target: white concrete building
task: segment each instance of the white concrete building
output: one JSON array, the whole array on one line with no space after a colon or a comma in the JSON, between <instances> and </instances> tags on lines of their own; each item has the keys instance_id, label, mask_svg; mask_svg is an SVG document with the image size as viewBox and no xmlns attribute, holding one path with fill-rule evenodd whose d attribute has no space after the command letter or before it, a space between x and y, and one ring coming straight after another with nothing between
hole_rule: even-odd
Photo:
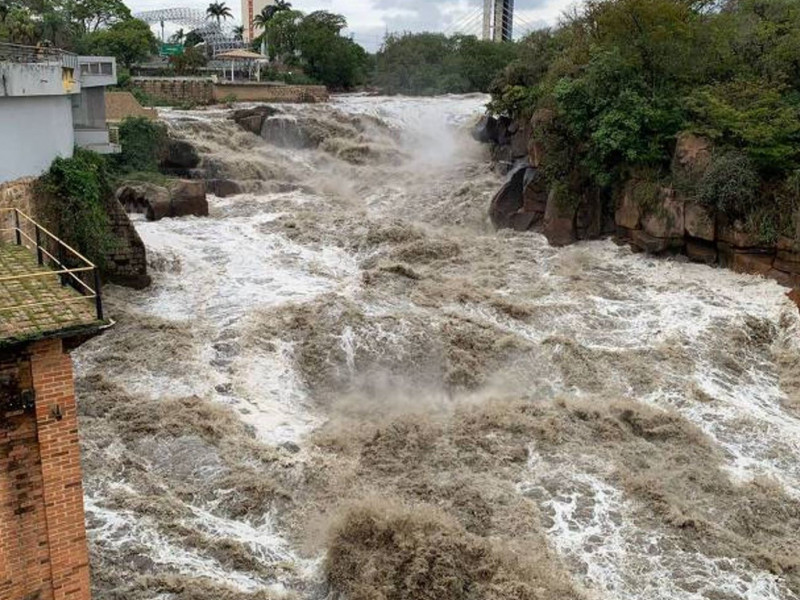
<instances>
[{"instance_id":1,"label":"white concrete building","mask_svg":"<svg viewBox=\"0 0 800 600\"><path fill-rule=\"evenodd\" d=\"M27 176L36 176L45 171L57 156L70 157L76 144L100 152L116 152L119 148L110 142L108 129L105 123L105 104L103 95L105 86L116 83L116 66L114 57L81 57L56 49L0 44L0 183Z\"/></svg>"}]
</instances>

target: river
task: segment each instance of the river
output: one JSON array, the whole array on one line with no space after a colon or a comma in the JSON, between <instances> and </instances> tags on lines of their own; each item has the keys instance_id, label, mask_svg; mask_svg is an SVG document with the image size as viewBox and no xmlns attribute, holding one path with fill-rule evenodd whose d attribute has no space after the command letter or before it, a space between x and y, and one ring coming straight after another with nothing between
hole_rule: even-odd
<instances>
[{"instance_id":1,"label":"river","mask_svg":"<svg viewBox=\"0 0 800 600\"><path fill-rule=\"evenodd\" d=\"M239 129L224 110L162 112L174 135L192 141L213 174L242 181L247 193L223 199L210 196L210 216L135 223L147 249L153 286L140 292L109 285L105 301L116 326L75 351L93 586L96 600L298 598L584 598L638 600L786 600L800 597L800 315L775 282L672 259L648 257L604 239L556 249L537 233L494 232L485 217L489 200L502 181L488 165L487 151L468 138L468 128L488 98L475 95L424 99L341 96L327 105L287 106L275 117L269 141ZM285 147L298 128L316 142L304 150Z\"/></svg>"}]
</instances>

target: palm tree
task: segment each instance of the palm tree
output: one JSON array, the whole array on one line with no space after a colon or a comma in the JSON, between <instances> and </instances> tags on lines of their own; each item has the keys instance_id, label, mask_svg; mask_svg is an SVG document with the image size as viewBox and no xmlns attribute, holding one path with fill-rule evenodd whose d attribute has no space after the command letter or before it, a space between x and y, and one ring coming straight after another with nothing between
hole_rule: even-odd
<instances>
[{"instance_id":1,"label":"palm tree","mask_svg":"<svg viewBox=\"0 0 800 600\"><path fill-rule=\"evenodd\" d=\"M170 38L172 42L182 44L186 37L186 35L183 28L179 28Z\"/></svg>"},{"instance_id":2,"label":"palm tree","mask_svg":"<svg viewBox=\"0 0 800 600\"><path fill-rule=\"evenodd\" d=\"M277 13L290 10L292 6L291 3L284 0L276 0L274 4L266 7L257 15L253 18L253 24L258 27L262 28L266 28L266 26L269 22Z\"/></svg>"},{"instance_id":3,"label":"palm tree","mask_svg":"<svg viewBox=\"0 0 800 600\"><path fill-rule=\"evenodd\" d=\"M234 38L237 41L241 41L243 40L244 32L244 26L237 26L233 28Z\"/></svg>"},{"instance_id":4,"label":"palm tree","mask_svg":"<svg viewBox=\"0 0 800 600\"><path fill-rule=\"evenodd\" d=\"M227 7L225 2L218 2L214 1L209 5L206 11L206 18L208 19L215 18L219 27L222 20L233 17L231 9Z\"/></svg>"}]
</instances>

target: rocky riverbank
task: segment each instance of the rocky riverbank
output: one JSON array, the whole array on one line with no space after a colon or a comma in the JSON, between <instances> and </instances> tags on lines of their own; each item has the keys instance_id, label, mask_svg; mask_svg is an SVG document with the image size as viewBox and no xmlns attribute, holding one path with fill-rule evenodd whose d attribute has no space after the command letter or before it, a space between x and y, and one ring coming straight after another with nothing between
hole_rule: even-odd
<instances>
[{"instance_id":1,"label":"rocky riverbank","mask_svg":"<svg viewBox=\"0 0 800 600\"><path fill-rule=\"evenodd\" d=\"M757 225L729 219L726 214L700 202L691 195L691 183L700 180L708 171L714 149L710 140L685 132L676 141L670 182L656 181L643 174L632 174L620 189L606 190L586 185L579 176L563 178L563 183L552 184L547 172L552 167L536 139L536 133L547 128L550 119L546 111L538 111L530 121L516 121L505 118L484 117L473 132L476 139L492 145L492 158L498 168L509 171L508 179L492 200L489 211L494 227L541 231L552 245L563 246L582 240L611 236L637 250L657 255L677 254L686 256L690 261L729 268L737 272L756 274L771 278L794 290L793 299L800 295L800 218L797 214L791 215L791 225L780 231L759 231Z\"/></svg>"}]
</instances>

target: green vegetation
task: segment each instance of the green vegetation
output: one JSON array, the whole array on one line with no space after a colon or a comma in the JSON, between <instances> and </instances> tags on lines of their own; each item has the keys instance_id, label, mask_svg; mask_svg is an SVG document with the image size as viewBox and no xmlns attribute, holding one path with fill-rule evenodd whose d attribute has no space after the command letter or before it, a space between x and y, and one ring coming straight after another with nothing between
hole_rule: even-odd
<instances>
[{"instance_id":1,"label":"green vegetation","mask_svg":"<svg viewBox=\"0 0 800 600\"><path fill-rule=\"evenodd\" d=\"M117 171L126 172L154 172L158 170L159 164L165 153L168 141L167 129L163 123L142 117L130 117L123 120L119 127L119 135L122 152L115 158Z\"/></svg>"},{"instance_id":2,"label":"green vegetation","mask_svg":"<svg viewBox=\"0 0 800 600\"><path fill-rule=\"evenodd\" d=\"M497 43L481 41L474 37L457 35L450 37L441 34L429 33L408 34L388 36L377 55L374 83L388 94L427 95L488 91L493 78L507 65L518 57L518 45L513 43Z\"/></svg>"},{"instance_id":3,"label":"green vegetation","mask_svg":"<svg viewBox=\"0 0 800 600\"><path fill-rule=\"evenodd\" d=\"M77 49L80 53L89 54L115 56L122 66L129 68L134 63L146 60L149 56L157 52L158 44L149 27L145 22L135 19L129 19L115 23L108 28L96 31L86 35L77 44Z\"/></svg>"},{"instance_id":4,"label":"green vegetation","mask_svg":"<svg viewBox=\"0 0 800 600\"><path fill-rule=\"evenodd\" d=\"M44 190L53 200L47 204L49 213L48 222L55 223L58 236L77 249L94 263L102 267L105 261L105 256L114 240L105 205L113 194L106 162L102 156L93 152L77 148L72 158L57 158L40 182Z\"/></svg>"},{"instance_id":5,"label":"green vegetation","mask_svg":"<svg viewBox=\"0 0 800 600\"><path fill-rule=\"evenodd\" d=\"M548 177L613 190L637 172L650 171L656 181L677 177L670 164L679 132L687 131L710 138L715 148L710 166L699 181L680 182L694 199L724 212L729 218L753 225L767 237L774 237L774 231L787 229L787 217L798 204L797 188L792 186L800 171L800 4L795 0L589 0L566 16L558 29L535 32L518 44L518 55L492 83L492 112L524 119L547 117L534 133L546 156Z\"/></svg>"},{"instance_id":6,"label":"green vegetation","mask_svg":"<svg viewBox=\"0 0 800 600\"><path fill-rule=\"evenodd\" d=\"M259 49L265 44L269 57L278 65L282 65L282 72L291 72L295 78L308 77L306 81L320 83L335 89L349 89L365 83L370 69L370 57L362 47L340 33L348 24L343 16L324 11L318 11L305 15L298 11L290 10L288 2L283 9L274 11L265 21L263 15L258 15L253 23L265 30L254 42L254 48Z\"/></svg>"},{"instance_id":7,"label":"green vegetation","mask_svg":"<svg viewBox=\"0 0 800 600\"><path fill-rule=\"evenodd\" d=\"M85 54L115 55L121 65L127 66L144 59L157 50L156 40L146 23L132 18L129 8L120 0L39 0L32 2L25 0L0 0L0 41L24 44L38 44L57 47Z\"/></svg>"},{"instance_id":8,"label":"green vegetation","mask_svg":"<svg viewBox=\"0 0 800 600\"><path fill-rule=\"evenodd\" d=\"M217 25L220 25L221 21L233 17L231 10L226 4L225 2L212 2L208 7L206 11L206 18L216 20Z\"/></svg>"}]
</instances>

